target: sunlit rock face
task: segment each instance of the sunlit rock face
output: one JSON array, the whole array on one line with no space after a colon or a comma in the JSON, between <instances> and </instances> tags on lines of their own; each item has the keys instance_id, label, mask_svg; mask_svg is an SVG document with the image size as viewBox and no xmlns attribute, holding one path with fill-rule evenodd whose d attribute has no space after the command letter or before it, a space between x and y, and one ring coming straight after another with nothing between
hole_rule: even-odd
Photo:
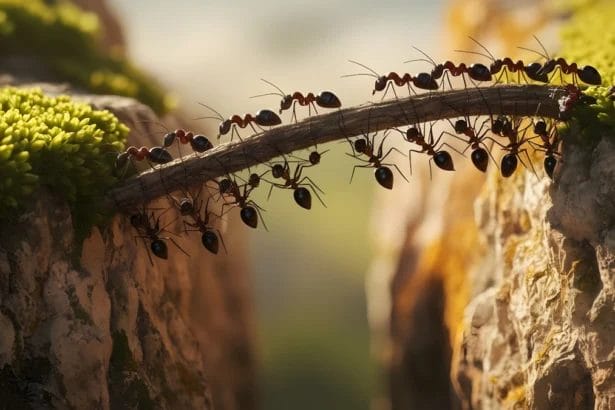
<instances>
[{"instance_id":1,"label":"sunlit rock face","mask_svg":"<svg viewBox=\"0 0 615 410\"><path fill-rule=\"evenodd\" d=\"M210 254L202 245L197 231L187 234L168 197L134 210L145 210L161 216L161 226L180 235L163 232L168 248L168 260L162 260L148 252L149 242L135 231L129 220L130 211L114 216L104 228L94 228L82 244L75 240L70 210L56 192L40 191L20 219L7 220L0 229L0 403L14 404L14 408L115 408L249 409L256 406L256 389L252 306L247 268L245 237L233 233L243 231L238 218L228 217L225 226L218 224L229 253ZM157 119L150 109L128 98L107 96L77 95L75 99L86 100L98 109L109 109L132 129L128 143L151 145L161 137ZM59 91L52 85L43 85L51 94ZM189 256L184 255L169 238L173 238ZM209 193L205 188L200 196L205 202ZM178 120L167 119L170 126Z\"/></svg>"},{"instance_id":2,"label":"sunlit rock face","mask_svg":"<svg viewBox=\"0 0 615 410\"><path fill-rule=\"evenodd\" d=\"M465 312L463 336L455 348L453 374L464 408L615 409L615 266L613 234L613 192L615 147L607 137L596 144L563 144L564 159L552 185L546 177L539 179L529 172L522 173L510 180L492 179L477 207L482 232L490 246L493 257L488 264L470 273L471 277L488 272L492 283L474 297Z\"/></svg>"}]
</instances>

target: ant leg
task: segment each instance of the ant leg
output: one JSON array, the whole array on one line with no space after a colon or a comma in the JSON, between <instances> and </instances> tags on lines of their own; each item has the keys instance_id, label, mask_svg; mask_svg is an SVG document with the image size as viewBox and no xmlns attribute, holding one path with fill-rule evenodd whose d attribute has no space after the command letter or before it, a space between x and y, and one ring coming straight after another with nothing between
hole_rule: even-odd
<instances>
[{"instance_id":1,"label":"ant leg","mask_svg":"<svg viewBox=\"0 0 615 410\"><path fill-rule=\"evenodd\" d=\"M397 170L404 180L409 183L409 181L400 169L396 164L388 163L386 164L381 164L381 165L393 167Z\"/></svg>"},{"instance_id":2,"label":"ant leg","mask_svg":"<svg viewBox=\"0 0 615 410\"><path fill-rule=\"evenodd\" d=\"M449 144L445 142L441 144L438 149L439 150L443 147L448 147L453 150L459 154L463 156L463 153L461 152L457 149Z\"/></svg>"},{"instance_id":3,"label":"ant leg","mask_svg":"<svg viewBox=\"0 0 615 410\"><path fill-rule=\"evenodd\" d=\"M298 180L298 184L306 185L301 183L305 180L308 181L308 184L311 184L315 189L319 191L323 194L325 194L325 193L312 179L307 176L304 176L299 182Z\"/></svg>"},{"instance_id":4,"label":"ant leg","mask_svg":"<svg viewBox=\"0 0 615 410\"><path fill-rule=\"evenodd\" d=\"M319 190L324 194L324 192L314 184L312 186L313 182L307 182L309 183L301 184L303 183L298 183L298 186L304 186L310 188L317 198L322 205L326 208L328 207L326 205L320 196L317 190L318 189ZM317 189L315 189L316 186Z\"/></svg>"},{"instance_id":5,"label":"ant leg","mask_svg":"<svg viewBox=\"0 0 615 410\"><path fill-rule=\"evenodd\" d=\"M524 166L527 170L528 168L523 161L520 154L523 153L524 153L529 164L532 172L537 178L537 174L534 167L533 168L533 163L531 160L527 151L527 149L519 150L517 155L520 161Z\"/></svg>"},{"instance_id":6,"label":"ant leg","mask_svg":"<svg viewBox=\"0 0 615 410\"><path fill-rule=\"evenodd\" d=\"M380 160L384 160L392 151L396 152L403 156L403 154L399 149L395 147L391 147L385 154L380 156Z\"/></svg>"},{"instance_id":7,"label":"ant leg","mask_svg":"<svg viewBox=\"0 0 615 410\"><path fill-rule=\"evenodd\" d=\"M367 164L365 165L356 165L353 167L353 171L352 171L349 183L352 183L353 178L356 168L369 168L372 166Z\"/></svg>"},{"instance_id":8,"label":"ant leg","mask_svg":"<svg viewBox=\"0 0 615 410\"><path fill-rule=\"evenodd\" d=\"M163 239L167 239L173 242L176 247L185 254L185 255L190 257L190 255L180 246L179 245L172 237L163 238Z\"/></svg>"},{"instance_id":9,"label":"ant leg","mask_svg":"<svg viewBox=\"0 0 615 410\"><path fill-rule=\"evenodd\" d=\"M261 211L265 211L264 209L257 205L254 201L250 200L246 202L246 206L247 205L253 206L257 213L260 219L265 230L268 232L268 228L262 216Z\"/></svg>"}]
</instances>

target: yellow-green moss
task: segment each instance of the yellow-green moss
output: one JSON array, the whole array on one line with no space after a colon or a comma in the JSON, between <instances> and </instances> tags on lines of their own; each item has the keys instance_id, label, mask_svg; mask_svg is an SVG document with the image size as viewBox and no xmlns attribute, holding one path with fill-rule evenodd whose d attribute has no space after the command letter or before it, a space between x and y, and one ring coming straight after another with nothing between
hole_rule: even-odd
<instances>
[{"instance_id":1,"label":"yellow-green moss","mask_svg":"<svg viewBox=\"0 0 615 410\"><path fill-rule=\"evenodd\" d=\"M48 4L41 0L0 0L0 52L5 55L13 55L32 56L44 60L53 71L63 79L84 87L94 92L129 96L137 99L153 108L157 113L163 113L172 108L172 102L154 82L122 58L118 56L108 56L99 50L96 39L99 32L99 23L96 15L84 12L65 0Z\"/></svg>"},{"instance_id":2,"label":"yellow-green moss","mask_svg":"<svg viewBox=\"0 0 615 410\"><path fill-rule=\"evenodd\" d=\"M113 175L115 154L124 149L128 129L109 111L94 110L87 104L74 102L67 96L47 97L38 89L29 90L10 88L0 89L0 176L0 218L5 218L20 211L24 204L40 185L45 185L53 192L63 195L71 205L77 226L87 228L96 221L96 207L105 192L117 181Z\"/></svg>"}]
</instances>

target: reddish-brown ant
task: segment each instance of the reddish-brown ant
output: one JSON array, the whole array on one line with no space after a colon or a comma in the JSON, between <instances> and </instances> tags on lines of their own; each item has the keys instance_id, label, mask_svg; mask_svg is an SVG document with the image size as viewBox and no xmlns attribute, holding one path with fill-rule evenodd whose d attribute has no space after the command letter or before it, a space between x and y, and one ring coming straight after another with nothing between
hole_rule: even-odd
<instances>
[{"instance_id":1,"label":"reddish-brown ant","mask_svg":"<svg viewBox=\"0 0 615 410\"><path fill-rule=\"evenodd\" d=\"M446 134L463 141L468 145L461 153L465 154L466 150L472 148L471 157L472 162L477 169L483 172L486 172L490 156L489 150L488 149L484 142L485 139L492 139L486 135L490 131L487 125L488 119L482 122L480 128L476 131L476 126L477 118L474 122L474 124L470 124L470 119L467 115L462 119L457 119L454 123L449 120L449 122L455 131L456 134L462 134L466 136L468 140L463 140L456 135L445 131Z\"/></svg>"},{"instance_id":2,"label":"reddish-brown ant","mask_svg":"<svg viewBox=\"0 0 615 410\"><path fill-rule=\"evenodd\" d=\"M194 152L202 153L213 148L213 146L206 136L199 134L195 135L190 131L186 131L183 129L177 129L174 131L168 132L163 139L163 146L166 148L170 147L175 141L184 144L190 144Z\"/></svg>"},{"instance_id":3,"label":"reddish-brown ant","mask_svg":"<svg viewBox=\"0 0 615 410\"><path fill-rule=\"evenodd\" d=\"M166 244L162 239L167 239L172 241L178 249L188 256L189 256L172 237L160 237L161 232L165 231L165 227L160 228L160 216L155 217L153 212L149 214L143 209L130 217L131 225L137 230L139 234L137 237L150 241L150 248L153 254L159 258L164 259L168 259L168 249ZM149 257L152 264L153 264L151 257Z\"/></svg>"},{"instance_id":4,"label":"reddish-brown ant","mask_svg":"<svg viewBox=\"0 0 615 410\"><path fill-rule=\"evenodd\" d=\"M260 79L264 82L277 89L280 93L270 93L254 96L253 98L262 96L273 95L278 95L282 97L279 113L280 115L285 110L292 108L292 113L291 122L294 118L296 122L296 115L295 104L298 104L302 106L308 106L308 112L310 116L312 107L317 114L316 104L317 105L324 108L341 108L341 102L335 94L329 91L321 91L317 96L310 92L304 96L301 92L295 92L292 94L287 94L274 84L264 79Z\"/></svg>"},{"instance_id":5,"label":"reddish-brown ant","mask_svg":"<svg viewBox=\"0 0 615 410\"><path fill-rule=\"evenodd\" d=\"M126 167L129 159L133 159L139 161L146 159L152 163L159 164L164 164L173 160L171 154L162 147L154 147L150 149L144 146L138 148L134 146L130 146L123 152L117 155L115 165L118 170Z\"/></svg>"},{"instance_id":6,"label":"reddish-brown ant","mask_svg":"<svg viewBox=\"0 0 615 410\"><path fill-rule=\"evenodd\" d=\"M251 114L245 114L243 118L238 115L234 115L230 118L226 119L218 112L212 108L202 103L198 103L218 115L214 117L209 116L196 118L199 119L203 119L212 118L221 120L219 127L218 139L232 130L231 137L231 141L235 132L241 140L236 130L236 127L245 128L249 125L254 130L255 134L257 131L254 127L253 123L261 127L268 126L275 126L281 124L282 122L279 116L271 110L265 109L258 111L254 116Z\"/></svg>"},{"instance_id":7,"label":"reddish-brown ant","mask_svg":"<svg viewBox=\"0 0 615 410\"><path fill-rule=\"evenodd\" d=\"M392 81L397 86L407 86L410 94L411 93L417 94L413 90L412 85L418 88L426 90L439 90L439 84L427 73L421 73L416 76L406 73L401 76L395 72L391 72L386 75L380 75L372 69L365 65L353 60L348 61L368 70L373 74L367 73L352 74L343 76L341 77L364 76L370 76L376 78L372 95L379 91L384 91L383 98L385 97L389 87Z\"/></svg>"},{"instance_id":8,"label":"reddish-brown ant","mask_svg":"<svg viewBox=\"0 0 615 410\"><path fill-rule=\"evenodd\" d=\"M551 58L541 41L534 35L534 38L542 48L544 54L535 50L523 47L518 47L521 49L532 52L542 57L546 60L542 66L538 73L547 77L547 83L549 80L549 75L559 68L560 74L560 81L563 83L562 73L568 75L572 75L573 84L577 84L577 77L583 82L590 85L601 85L602 81L601 76L597 69L592 66L587 65L579 68L576 63L569 63L563 58Z\"/></svg>"},{"instance_id":9,"label":"reddish-brown ant","mask_svg":"<svg viewBox=\"0 0 615 410\"><path fill-rule=\"evenodd\" d=\"M450 154L446 150L441 150L442 146L447 146L456 151L454 148L447 143L440 144L442 133L438 138L434 140L433 131L433 122L430 125L429 137L426 139L424 132L420 130L418 126L413 126L407 129L405 133L400 130L397 130L403 134L408 142L414 143L420 146L421 150L409 149L409 157L410 171L412 174L411 155L412 152L420 153L424 153L431 156L429 161L430 179L432 176L431 163L432 159L441 170L454 171L454 165Z\"/></svg>"},{"instance_id":10,"label":"reddish-brown ant","mask_svg":"<svg viewBox=\"0 0 615 410\"><path fill-rule=\"evenodd\" d=\"M292 189L295 202L304 209L311 209L312 199L310 191L306 188L311 188L314 193L320 202L326 207L326 205L317 192L319 191L324 194L317 184L307 176L302 176L302 172L304 168L313 166L320 162L320 155L316 151L311 154L317 153L319 157L310 155L315 162L310 161L309 163L302 161L298 162L295 168L292 172L288 161L285 158L283 164L279 163L271 165L271 173L274 178L283 180L283 183L270 182L271 186L269 191L268 198L270 197L274 187L285 189Z\"/></svg>"}]
</instances>

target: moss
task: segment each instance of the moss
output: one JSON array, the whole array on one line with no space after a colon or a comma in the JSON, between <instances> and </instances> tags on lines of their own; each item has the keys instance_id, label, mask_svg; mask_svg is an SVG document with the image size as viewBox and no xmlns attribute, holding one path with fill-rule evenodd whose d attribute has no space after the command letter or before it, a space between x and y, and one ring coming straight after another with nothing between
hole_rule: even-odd
<instances>
[{"instance_id":1,"label":"moss","mask_svg":"<svg viewBox=\"0 0 615 410\"><path fill-rule=\"evenodd\" d=\"M71 208L78 237L82 238L92 225L101 221L101 215L97 211L104 193L118 181L113 175L115 154L124 148L128 129L109 111L95 110L86 104L74 102L67 96L47 97L38 89L25 89L5 88L0 91L0 176L0 220L19 214L40 184L49 187L51 191L61 195L67 200Z\"/></svg>"},{"instance_id":2,"label":"moss","mask_svg":"<svg viewBox=\"0 0 615 410\"><path fill-rule=\"evenodd\" d=\"M33 56L43 59L47 64L60 78L82 86L93 92L129 96L137 99L150 106L158 113L164 113L172 108L172 101L152 79L142 73L122 57L115 55L108 56L99 49L97 39L100 30L97 16L83 11L66 1L60 1L51 3L41 0L0 0L0 50L3 55L20 55Z\"/></svg>"}]
</instances>

